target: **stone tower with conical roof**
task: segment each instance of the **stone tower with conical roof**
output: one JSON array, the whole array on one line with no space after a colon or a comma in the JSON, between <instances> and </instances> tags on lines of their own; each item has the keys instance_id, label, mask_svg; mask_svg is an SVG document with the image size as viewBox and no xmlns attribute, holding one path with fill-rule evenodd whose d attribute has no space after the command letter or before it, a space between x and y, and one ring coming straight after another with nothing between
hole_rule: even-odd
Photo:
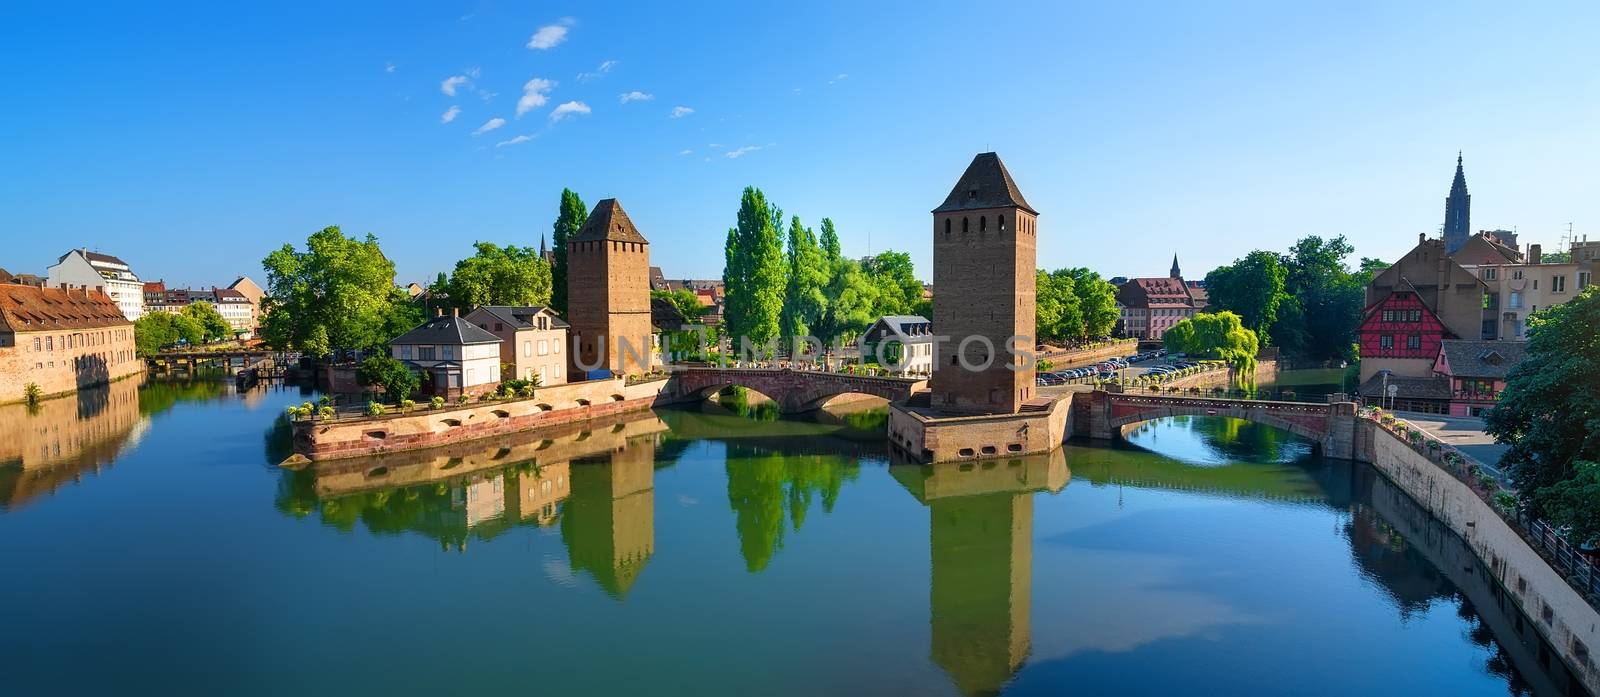
<instances>
[{"instance_id":1,"label":"stone tower with conical roof","mask_svg":"<svg viewBox=\"0 0 1600 697\"><path fill-rule=\"evenodd\" d=\"M943 203L932 211L934 228L934 329L950 340L941 346L930 384L932 408L955 414L1015 413L1034 395L1035 375L1031 362L1008 351L1013 337L1021 337L1014 348L1031 354L1035 329L1036 211L1026 202L1000 158L993 152L977 154Z\"/></svg>"},{"instance_id":2,"label":"stone tower with conical roof","mask_svg":"<svg viewBox=\"0 0 1600 697\"><path fill-rule=\"evenodd\" d=\"M1445 242L1446 254L1453 254L1463 246L1471 235L1470 224L1470 198L1464 176L1462 156L1458 151L1458 162L1451 188L1446 200L1445 220L1443 227L1443 238Z\"/></svg>"},{"instance_id":3,"label":"stone tower with conical roof","mask_svg":"<svg viewBox=\"0 0 1600 697\"><path fill-rule=\"evenodd\" d=\"M615 198L598 202L582 227L568 242L568 319L572 338L568 361L574 376L588 372L609 371L614 374L639 374L651 370L651 322L649 290L649 243L639 232Z\"/></svg>"}]
</instances>

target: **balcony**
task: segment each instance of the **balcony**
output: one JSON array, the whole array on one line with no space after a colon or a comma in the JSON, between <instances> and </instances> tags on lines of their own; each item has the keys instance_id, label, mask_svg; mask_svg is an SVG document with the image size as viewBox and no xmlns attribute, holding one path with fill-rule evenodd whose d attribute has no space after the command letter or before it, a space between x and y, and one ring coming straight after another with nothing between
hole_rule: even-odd
<instances>
[{"instance_id":1,"label":"balcony","mask_svg":"<svg viewBox=\"0 0 1600 697\"><path fill-rule=\"evenodd\" d=\"M1490 391L1486 392L1473 390L1452 390L1452 401L1469 402L1477 402L1487 404L1493 404L1501 393Z\"/></svg>"}]
</instances>

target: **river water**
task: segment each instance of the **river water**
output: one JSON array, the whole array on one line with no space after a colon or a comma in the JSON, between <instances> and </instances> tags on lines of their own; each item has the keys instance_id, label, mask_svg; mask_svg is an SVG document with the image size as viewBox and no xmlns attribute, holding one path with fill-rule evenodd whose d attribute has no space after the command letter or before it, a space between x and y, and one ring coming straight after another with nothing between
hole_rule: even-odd
<instances>
[{"instance_id":1,"label":"river water","mask_svg":"<svg viewBox=\"0 0 1600 697\"><path fill-rule=\"evenodd\" d=\"M437 451L282 470L288 437L279 413L310 395L267 387L240 395L221 382L122 384L37 408L0 407L0 603L0 694L771 694L1561 694L1574 687L1459 543L1366 466L1323 460L1287 432L1214 417L1147 422L1120 444L1073 444L1050 456L928 468L887 461L881 409L788 421L739 400Z\"/></svg>"}]
</instances>

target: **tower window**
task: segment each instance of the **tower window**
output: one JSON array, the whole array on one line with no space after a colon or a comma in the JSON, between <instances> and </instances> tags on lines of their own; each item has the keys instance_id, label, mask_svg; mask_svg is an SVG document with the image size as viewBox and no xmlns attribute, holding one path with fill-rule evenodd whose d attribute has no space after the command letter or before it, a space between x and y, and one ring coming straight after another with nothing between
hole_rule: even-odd
<instances>
[{"instance_id":1,"label":"tower window","mask_svg":"<svg viewBox=\"0 0 1600 697\"><path fill-rule=\"evenodd\" d=\"M1005 232L1005 223L1004 216L1000 214L997 218L998 231Z\"/></svg>"},{"instance_id":2,"label":"tower window","mask_svg":"<svg viewBox=\"0 0 1600 697\"><path fill-rule=\"evenodd\" d=\"M951 234L952 226L951 219L947 218L944 222L944 232L947 238Z\"/></svg>"},{"instance_id":3,"label":"tower window","mask_svg":"<svg viewBox=\"0 0 1600 697\"><path fill-rule=\"evenodd\" d=\"M980 216L980 232L986 232L986 216Z\"/></svg>"},{"instance_id":4,"label":"tower window","mask_svg":"<svg viewBox=\"0 0 1600 697\"><path fill-rule=\"evenodd\" d=\"M964 217L963 220L962 230L964 234L965 233L969 232L969 222L968 218Z\"/></svg>"}]
</instances>

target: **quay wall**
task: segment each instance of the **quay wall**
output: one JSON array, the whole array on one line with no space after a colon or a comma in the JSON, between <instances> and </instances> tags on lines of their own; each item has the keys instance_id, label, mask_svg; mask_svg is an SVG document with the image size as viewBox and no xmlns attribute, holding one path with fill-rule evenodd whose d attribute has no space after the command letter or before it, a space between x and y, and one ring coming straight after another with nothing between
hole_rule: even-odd
<instances>
[{"instance_id":1,"label":"quay wall","mask_svg":"<svg viewBox=\"0 0 1600 697\"><path fill-rule=\"evenodd\" d=\"M1356 426L1356 459L1370 464L1442 524L1461 537L1521 612L1534 620L1535 628L1592 694L1600 694L1600 673L1591 652L1600 646L1600 613L1533 549L1523 537L1471 488L1408 444L1370 420L1361 419Z\"/></svg>"},{"instance_id":2,"label":"quay wall","mask_svg":"<svg viewBox=\"0 0 1600 697\"><path fill-rule=\"evenodd\" d=\"M1073 397L1064 394L1043 411L1028 411L1012 414L949 417L933 416L899 405L890 405L888 422L888 436L892 445L910 460L927 463L983 459L1008 456L1049 453L1059 448L1072 433Z\"/></svg>"},{"instance_id":3,"label":"quay wall","mask_svg":"<svg viewBox=\"0 0 1600 697\"><path fill-rule=\"evenodd\" d=\"M347 418L329 421L298 419L294 425L296 451L315 461L420 449L613 416L656 407L667 379L629 385L621 377L537 388L533 397L454 405L436 410L427 408L376 417Z\"/></svg>"}]
</instances>

